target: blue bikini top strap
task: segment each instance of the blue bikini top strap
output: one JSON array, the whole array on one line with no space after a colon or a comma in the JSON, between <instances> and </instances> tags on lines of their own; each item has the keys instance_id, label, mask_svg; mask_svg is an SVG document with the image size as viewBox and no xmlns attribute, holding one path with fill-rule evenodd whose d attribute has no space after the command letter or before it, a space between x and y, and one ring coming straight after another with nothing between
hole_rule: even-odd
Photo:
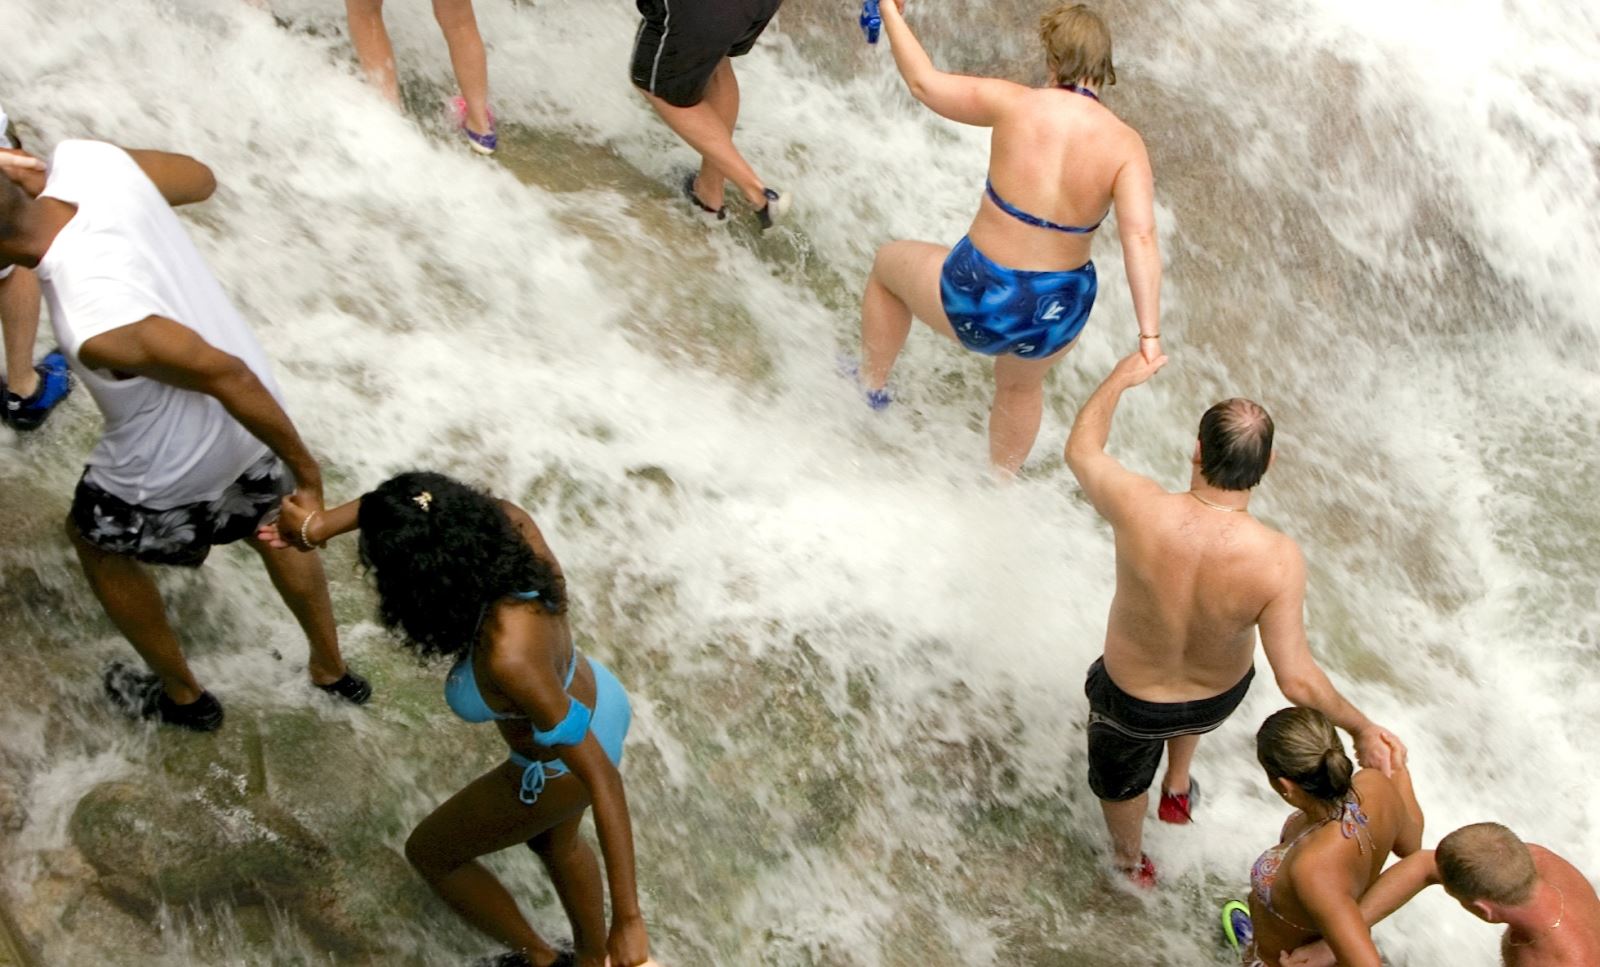
<instances>
[{"instance_id":1,"label":"blue bikini top strap","mask_svg":"<svg viewBox=\"0 0 1600 967\"><path fill-rule=\"evenodd\" d=\"M1082 95L1097 102L1101 101L1099 97L1094 91L1074 83L1067 83L1058 85L1061 89Z\"/></svg>"},{"instance_id":2,"label":"blue bikini top strap","mask_svg":"<svg viewBox=\"0 0 1600 967\"><path fill-rule=\"evenodd\" d=\"M1069 226L1056 223L1025 212L1001 198L994 187L991 180L986 180L986 194L1002 211L1027 224L1037 227L1073 234L1088 234L1096 231L1104 220L1104 216L1092 226L1086 227Z\"/></svg>"},{"instance_id":3,"label":"blue bikini top strap","mask_svg":"<svg viewBox=\"0 0 1600 967\"><path fill-rule=\"evenodd\" d=\"M556 726L549 730L534 729L532 733L535 742L543 746L552 748L574 746L580 743L588 733L593 710L571 697L566 715Z\"/></svg>"}]
</instances>

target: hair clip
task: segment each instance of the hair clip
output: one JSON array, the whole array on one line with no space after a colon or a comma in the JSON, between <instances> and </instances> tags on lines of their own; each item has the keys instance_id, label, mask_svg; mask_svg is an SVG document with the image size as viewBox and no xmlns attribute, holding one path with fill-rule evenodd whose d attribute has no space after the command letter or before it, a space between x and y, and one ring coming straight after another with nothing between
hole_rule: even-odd
<instances>
[{"instance_id":1,"label":"hair clip","mask_svg":"<svg viewBox=\"0 0 1600 967\"><path fill-rule=\"evenodd\" d=\"M432 494L427 491L422 491L412 498L422 511L428 512L433 498Z\"/></svg>"}]
</instances>

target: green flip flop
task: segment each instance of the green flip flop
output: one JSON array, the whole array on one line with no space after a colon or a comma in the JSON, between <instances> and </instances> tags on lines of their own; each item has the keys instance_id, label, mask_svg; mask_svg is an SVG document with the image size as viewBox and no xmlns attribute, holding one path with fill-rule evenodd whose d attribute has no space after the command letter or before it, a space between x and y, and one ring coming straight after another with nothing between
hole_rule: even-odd
<instances>
[{"instance_id":1,"label":"green flip flop","mask_svg":"<svg viewBox=\"0 0 1600 967\"><path fill-rule=\"evenodd\" d=\"M1253 941L1253 928L1248 906L1241 901L1231 900L1221 908L1221 920L1224 936L1234 951L1238 952Z\"/></svg>"}]
</instances>

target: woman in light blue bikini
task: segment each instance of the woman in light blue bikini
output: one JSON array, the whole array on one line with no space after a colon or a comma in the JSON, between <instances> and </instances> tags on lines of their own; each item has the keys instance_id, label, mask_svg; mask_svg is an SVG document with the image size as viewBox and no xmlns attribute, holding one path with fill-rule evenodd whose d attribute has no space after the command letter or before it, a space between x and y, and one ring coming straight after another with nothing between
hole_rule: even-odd
<instances>
[{"instance_id":1,"label":"woman in light blue bikini","mask_svg":"<svg viewBox=\"0 0 1600 967\"><path fill-rule=\"evenodd\" d=\"M989 179L968 235L952 249L927 242L895 241L878 250L863 300L861 386L874 409L888 405L888 375L910 332L912 315L973 351L994 356L996 389L989 423L990 461L1000 472L1015 474L1030 451L1042 420L1044 375L1070 349L1087 320L1098 287L1090 254L1092 234L1114 206L1144 356L1152 361L1161 355L1159 324L1160 265L1153 209L1153 176L1142 138L1098 101L1101 87L1115 83L1109 32L1099 17L1082 4L1057 8L1041 20L1041 31L1052 83L1041 90L1004 80L949 74L936 70L902 17L903 0L886 0L880 9L896 62L913 95L950 121L993 128Z\"/></svg>"},{"instance_id":2,"label":"woman in light blue bikini","mask_svg":"<svg viewBox=\"0 0 1600 967\"><path fill-rule=\"evenodd\" d=\"M631 823L618 765L631 715L627 695L609 669L576 651L566 616L566 590L561 568L528 513L437 473L408 473L392 478L361 498L333 509L308 514L290 498L269 536L304 549L360 527L360 557L376 581L382 621L421 653L458 656L445 683L445 700L456 715L469 723L495 722L511 751L507 760L461 790L423 819L405 844L407 857L439 895L472 925L512 949L487 963L502 967L561 965L636 965L648 963L648 939L637 901ZM526 842L548 869L573 930L574 950L559 952L534 931L507 890L476 858ZM604 922L605 884L593 853L579 834L579 823L591 803L609 881L613 918L609 933Z\"/></svg>"},{"instance_id":3,"label":"woman in light blue bikini","mask_svg":"<svg viewBox=\"0 0 1600 967\"><path fill-rule=\"evenodd\" d=\"M1378 878L1389 856L1404 857L1420 849L1424 821L1401 750L1396 750L1392 779L1375 768L1355 772L1337 731L1325 714L1310 708L1287 708L1271 715L1257 733L1257 754L1275 793L1297 810L1285 823L1278 843L1262 854L1252 867L1249 907L1253 939L1242 951L1244 967L1278 966L1281 955L1309 942L1325 938L1343 966L1382 967L1378 953L1359 907L1359 900Z\"/></svg>"}]
</instances>

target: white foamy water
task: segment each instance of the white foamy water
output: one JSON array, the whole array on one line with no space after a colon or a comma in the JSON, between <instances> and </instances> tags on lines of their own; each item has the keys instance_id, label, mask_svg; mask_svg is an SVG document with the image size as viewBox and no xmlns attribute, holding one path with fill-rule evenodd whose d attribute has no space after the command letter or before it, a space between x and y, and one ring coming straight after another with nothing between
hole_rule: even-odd
<instances>
[{"instance_id":1,"label":"white foamy water","mask_svg":"<svg viewBox=\"0 0 1600 967\"><path fill-rule=\"evenodd\" d=\"M451 90L443 47L424 3L388 3L404 80L421 121L398 118L354 78L337 8L275 0L290 30L243 3L1 0L0 100L37 143L84 135L191 152L215 168L223 189L189 220L208 257L276 360L294 420L328 467L330 499L346 499L401 468L441 468L525 503L571 575L576 626L631 689L637 713L626 766L652 939L669 964L1221 964L1214 914L1283 819L1252 758L1255 724L1284 702L1267 675L1195 763L1209 794L1199 826L1146 831L1168 885L1148 902L1109 892L1096 867L1104 830L1084 780L1082 673L1099 650L1112 584L1110 541L1058 460L1073 409L1132 341L1133 319L1112 231L1100 238L1101 300L1083 343L1053 379L1051 406L1025 481L1003 490L984 481L986 368L919 329L895 373L899 402L881 417L865 410L835 374L835 356L855 349L855 303L875 246L895 236L956 241L978 200L986 154L984 133L939 122L903 93L886 52L864 48L845 9L795 0L744 64L741 145L769 181L798 192L796 228L770 239L704 231L677 212L670 184L691 159L627 85L631 6L478 3L505 145L499 164L469 156L430 108ZM1462 823L1493 818L1600 871L1588 738L1598 729L1595 575L1600 559L1595 309L1600 305L1600 19L1580 1L1387 4L1309 0L1268 11L1243 3L1171 6L1153 0L1112 11L1122 80L1107 102L1147 133L1158 172L1171 367L1123 403L1113 451L1171 487L1186 482L1195 419L1220 396L1253 395L1278 418L1281 455L1256 504L1260 516L1301 539L1310 563L1312 641L1341 689L1409 742L1430 840ZM50 687L1 713L0 779L21 815L5 842L6 898L48 964L90 954L121 962L297 962L314 948L280 917L263 938L225 912L183 917L153 947L108 949L48 901L94 874L69 858L69 815L89 788L156 769L173 744L109 719L94 694L101 662L126 651L91 601L57 525L98 422L78 397L39 440L2 441L7 523L0 574L30 595L13 661ZM301 688L300 637L246 553L219 554L202 576L167 581L200 675L229 703L229 732L271 734L284 708L348 740L366 771L299 785L268 766L270 798L333 840L348 822L397 850L410 826L460 784L431 767L467 748L479 769L496 760L491 738L454 721L437 700L437 671L394 660L344 548L329 567L353 665L384 670L371 711L334 710ZM1024 64L1039 4L921 2L920 16L940 61L972 68L995 51ZM1497 935L1434 894L1376 932L1396 964L1492 964ZM461 927L415 927L397 912L375 922L391 947L371 963L453 963L487 946ZM537 864L524 855L498 862L545 930L566 933ZM350 886L380 904L407 879L374 860L372 881Z\"/></svg>"}]
</instances>

